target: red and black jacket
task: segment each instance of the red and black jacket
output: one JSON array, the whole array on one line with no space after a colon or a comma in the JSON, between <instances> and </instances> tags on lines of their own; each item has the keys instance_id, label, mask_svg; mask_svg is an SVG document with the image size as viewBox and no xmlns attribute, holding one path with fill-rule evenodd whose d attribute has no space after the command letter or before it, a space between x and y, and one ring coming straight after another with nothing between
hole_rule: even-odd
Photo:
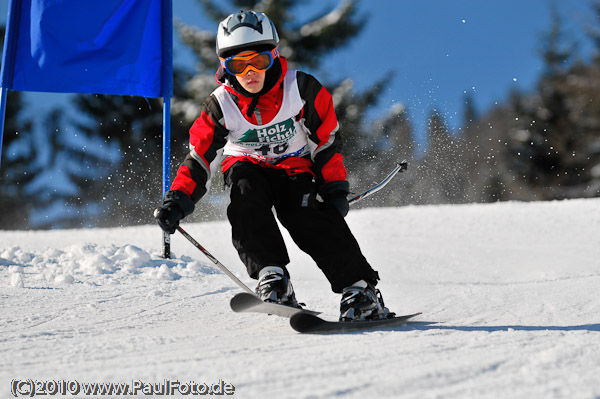
<instances>
[{"instance_id":1,"label":"red and black jacket","mask_svg":"<svg viewBox=\"0 0 600 399\"><path fill-rule=\"evenodd\" d=\"M304 157L288 157L275 164L265 163L249 157L239 156L225 158L222 163L223 173L236 162L253 162L264 167L282 169L291 174L306 172L312 173L316 178L317 184L346 180L346 171L341 153L342 139L338 131L338 125L331 94L311 75L298 71L297 79L300 95L304 102L304 106L296 120L304 119L304 125L307 130L308 137L316 146L315 155ZM217 161L218 151L225 146L229 132L223 124L223 112L216 98L211 94L203 104L201 113L190 129L190 145L192 149L178 169L176 177L171 186L171 190L181 191L189 195L195 203L207 192L206 184L210 177L210 164ZM260 124L268 124L277 114L282 103L283 95L282 81L287 71L287 59L280 57L282 72L278 82L268 92L261 95L256 106L261 118ZM217 80L233 97L241 112L248 121L254 124L259 124L254 111L249 118L247 112L253 98L244 96L224 82Z\"/></svg>"}]
</instances>

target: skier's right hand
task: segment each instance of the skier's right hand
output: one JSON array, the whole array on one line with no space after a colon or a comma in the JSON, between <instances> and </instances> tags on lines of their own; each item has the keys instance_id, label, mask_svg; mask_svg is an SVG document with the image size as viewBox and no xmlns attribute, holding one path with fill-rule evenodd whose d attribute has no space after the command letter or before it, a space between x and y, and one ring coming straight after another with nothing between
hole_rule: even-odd
<instances>
[{"instance_id":1,"label":"skier's right hand","mask_svg":"<svg viewBox=\"0 0 600 399\"><path fill-rule=\"evenodd\" d=\"M154 216L162 230L170 234L174 234L179 225L179 221L193 212L194 208L194 203L188 195L180 191L168 191L163 198L163 204L154 211Z\"/></svg>"},{"instance_id":2,"label":"skier's right hand","mask_svg":"<svg viewBox=\"0 0 600 399\"><path fill-rule=\"evenodd\" d=\"M344 217L349 213L349 204L347 198L349 191L349 183L346 181L332 181L334 182L323 183L319 189L319 193L327 205L334 208Z\"/></svg>"}]
</instances>

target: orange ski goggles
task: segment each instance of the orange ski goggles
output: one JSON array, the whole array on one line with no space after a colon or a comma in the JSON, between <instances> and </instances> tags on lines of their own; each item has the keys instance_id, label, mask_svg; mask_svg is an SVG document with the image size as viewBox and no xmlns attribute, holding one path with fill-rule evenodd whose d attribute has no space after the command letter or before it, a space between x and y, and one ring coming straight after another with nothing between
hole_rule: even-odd
<instances>
[{"instance_id":1,"label":"orange ski goggles","mask_svg":"<svg viewBox=\"0 0 600 399\"><path fill-rule=\"evenodd\" d=\"M275 58L279 57L278 46L273 49L274 50L261 52L259 53L253 52L246 54L243 53L226 58L219 57L221 65L229 74L237 76L243 76L250 70L261 73L269 69L273 65Z\"/></svg>"}]
</instances>

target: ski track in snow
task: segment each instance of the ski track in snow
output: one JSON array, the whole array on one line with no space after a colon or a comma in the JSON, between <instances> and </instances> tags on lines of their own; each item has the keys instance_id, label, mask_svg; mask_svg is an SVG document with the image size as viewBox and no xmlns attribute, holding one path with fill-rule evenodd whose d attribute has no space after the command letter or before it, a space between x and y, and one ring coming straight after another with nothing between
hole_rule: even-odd
<instances>
[{"instance_id":1,"label":"ski track in snow","mask_svg":"<svg viewBox=\"0 0 600 399\"><path fill-rule=\"evenodd\" d=\"M83 382L158 382L168 379L213 383L221 379L234 385L236 398L600 398L600 298L600 199L552 202L364 209L351 212L347 219L367 258L383 278L379 286L388 307L401 314L423 311L414 324L384 330L324 335L301 335L290 329L287 319L259 314L232 313L227 302L240 289L179 234L172 236L173 260L160 259L161 232L156 226L58 231L0 231L0 397L9 397L11 379L77 380ZM286 235L292 261L290 268L298 299L334 319L340 301L309 257L298 250ZM253 287L231 244L227 222L186 225L186 230L249 286Z\"/></svg>"}]
</instances>

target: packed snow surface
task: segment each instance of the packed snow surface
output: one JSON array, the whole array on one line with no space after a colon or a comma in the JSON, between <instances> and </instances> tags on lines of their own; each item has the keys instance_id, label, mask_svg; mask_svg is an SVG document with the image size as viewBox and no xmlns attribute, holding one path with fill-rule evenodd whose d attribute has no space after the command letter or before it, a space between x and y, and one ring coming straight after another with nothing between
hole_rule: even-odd
<instances>
[{"instance_id":1,"label":"packed snow surface","mask_svg":"<svg viewBox=\"0 0 600 399\"><path fill-rule=\"evenodd\" d=\"M206 383L216 393L224 389L240 398L600 398L600 199L552 202L364 209L353 211L346 217L371 265L381 273L380 288L388 308L400 314L423 312L415 322L401 327L354 333L320 335L298 334L290 328L287 318L230 311L228 300L241 289L178 233L173 236L171 261L160 258L161 232L157 226L57 231L0 231L0 397L10 397L16 381L66 381L131 384ZM335 320L340 302L310 258L299 251L286 235L292 261L289 267L298 299ZM249 286L254 287L230 242L229 226L225 221L184 225L187 231Z\"/></svg>"}]
</instances>

